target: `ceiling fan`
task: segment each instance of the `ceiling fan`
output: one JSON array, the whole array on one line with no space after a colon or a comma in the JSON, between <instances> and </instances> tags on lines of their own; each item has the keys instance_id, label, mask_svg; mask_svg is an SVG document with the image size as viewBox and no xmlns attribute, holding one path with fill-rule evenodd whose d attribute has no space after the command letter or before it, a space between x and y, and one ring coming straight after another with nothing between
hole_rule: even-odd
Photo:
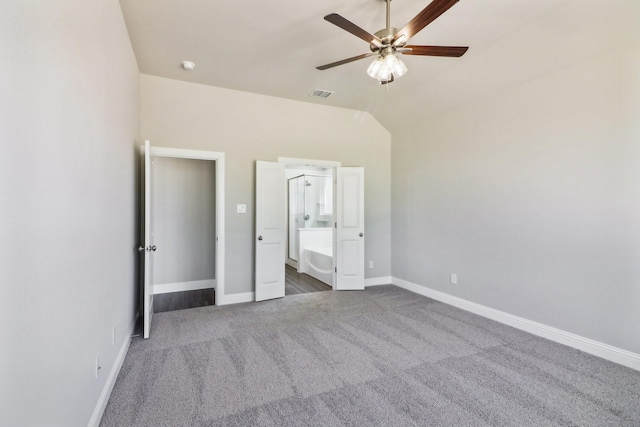
<instances>
[{"instance_id":1,"label":"ceiling fan","mask_svg":"<svg viewBox=\"0 0 640 427\"><path fill-rule=\"evenodd\" d=\"M467 51L469 47L407 45L408 40L449 9L460 0L434 0L401 29L390 27L390 0L384 0L386 4L386 28L378 31L373 35L341 16L335 13L330 14L324 17L325 20L345 30L369 43L371 52L317 67L318 70L324 70L365 58L373 56L377 57L369 67L367 72L371 77L375 78L382 84L390 83L407 72L407 66L397 58L396 53L401 53L405 55L460 57Z\"/></svg>"}]
</instances>

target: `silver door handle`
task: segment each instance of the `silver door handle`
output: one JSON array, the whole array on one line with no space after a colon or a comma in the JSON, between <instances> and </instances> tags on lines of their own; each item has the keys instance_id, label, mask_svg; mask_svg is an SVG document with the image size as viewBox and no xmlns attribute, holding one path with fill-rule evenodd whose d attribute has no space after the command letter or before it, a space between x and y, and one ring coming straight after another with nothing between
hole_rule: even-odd
<instances>
[{"instance_id":1,"label":"silver door handle","mask_svg":"<svg viewBox=\"0 0 640 427\"><path fill-rule=\"evenodd\" d=\"M363 237L365 235L362 233L363 232L359 233L359 237Z\"/></svg>"},{"instance_id":2,"label":"silver door handle","mask_svg":"<svg viewBox=\"0 0 640 427\"><path fill-rule=\"evenodd\" d=\"M137 248L138 252L142 252L146 249L142 246L140 246Z\"/></svg>"},{"instance_id":3,"label":"silver door handle","mask_svg":"<svg viewBox=\"0 0 640 427\"><path fill-rule=\"evenodd\" d=\"M259 241L262 241L263 239L262 235L261 237L260 235L258 238Z\"/></svg>"}]
</instances>

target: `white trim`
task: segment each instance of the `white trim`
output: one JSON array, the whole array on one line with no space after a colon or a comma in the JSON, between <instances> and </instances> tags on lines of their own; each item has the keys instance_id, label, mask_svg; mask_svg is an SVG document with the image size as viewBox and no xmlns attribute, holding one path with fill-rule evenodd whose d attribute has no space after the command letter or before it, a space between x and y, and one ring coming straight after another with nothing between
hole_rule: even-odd
<instances>
[{"instance_id":1,"label":"white trim","mask_svg":"<svg viewBox=\"0 0 640 427\"><path fill-rule=\"evenodd\" d=\"M278 163L284 163L288 165L292 165L309 166L330 168L334 167L338 167L342 166L342 161L330 161L326 160L306 159L294 158L282 157L278 157Z\"/></svg>"},{"instance_id":2,"label":"white trim","mask_svg":"<svg viewBox=\"0 0 640 427\"><path fill-rule=\"evenodd\" d=\"M217 160L224 157L224 153L220 152L216 152L199 150L182 149L165 147L151 146L151 155L157 157L183 158L188 159L211 160Z\"/></svg>"},{"instance_id":3,"label":"white trim","mask_svg":"<svg viewBox=\"0 0 640 427\"><path fill-rule=\"evenodd\" d=\"M216 288L216 279L208 279L206 280L191 281L185 282L180 282L161 284L157 284L153 286L153 291L154 295L159 294L185 291L205 289Z\"/></svg>"},{"instance_id":4,"label":"white trim","mask_svg":"<svg viewBox=\"0 0 640 427\"><path fill-rule=\"evenodd\" d=\"M394 277L392 281L394 285L416 293L462 309L499 322L570 347L574 348L621 365L640 371L640 354L635 353L606 344L530 320L497 310L407 281Z\"/></svg>"},{"instance_id":5,"label":"white trim","mask_svg":"<svg viewBox=\"0 0 640 427\"><path fill-rule=\"evenodd\" d=\"M224 295L225 287L225 254L226 252L225 237L225 158L224 153L215 153L219 156L216 161L216 240L216 263L215 267L216 271L216 301L219 295Z\"/></svg>"},{"instance_id":6,"label":"white trim","mask_svg":"<svg viewBox=\"0 0 640 427\"><path fill-rule=\"evenodd\" d=\"M385 277L381 277L369 278L365 279L365 287L384 285L392 284L392 280L393 280L391 276L383 276Z\"/></svg>"},{"instance_id":7,"label":"white trim","mask_svg":"<svg viewBox=\"0 0 640 427\"><path fill-rule=\"evenodd\" d=\"M216 274L216 305L223 305L218 301L223 301L225 286L225 215L225 152L219 152L150 146L151 156L207 160L211 160L216 162L216 248L215 256Z\"/></svg>"},{"instance_id":8,"label":"white trim","mask_svg":"<svg viewBox=\"0 0 640 427\"><path fill-rule=\"evenodd\" d=\"M216 305L225 305L252 302L255 300L255 292L246 292L244 293L239 293L226 295L218 297L216 294Z\"/></svg>"},{"instance_id":9,"label":"white trim","mask_svg":"<svg viewBox=\"0 0 640 427\"><path fill-rule=\"evenodd\" d=\"M135 331L135 326L137 319L136 315L132 324L128 335L124 341L117 355L109 375L106 380L101 393L88 424L88 427L98 427L100 423L110 397L117 378L122 366L129 348L132 339L131 337Z\"/></svg>"}]
</instances>

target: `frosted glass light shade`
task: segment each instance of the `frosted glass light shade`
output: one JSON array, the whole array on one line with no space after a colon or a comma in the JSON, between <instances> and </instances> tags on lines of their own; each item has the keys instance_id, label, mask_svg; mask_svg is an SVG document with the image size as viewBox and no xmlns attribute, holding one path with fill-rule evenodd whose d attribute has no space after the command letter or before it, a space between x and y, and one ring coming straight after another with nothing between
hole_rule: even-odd
<instances>
[{"instance_id":1,"label":"frosted glass light shade","mask_svg":"<svg viewBox=\"0 0 640 427\"><path fill-rule=\"evenodd\" d=\"M386 67L388 68L395 78L401 77L403 75L407 72L407 67L402 61L397 58L395 54L389 54L384 57Z\"/></svg>"},{"instance_id":2,"label":"frosted glass light shade","mask_svg":"<svg viewBox=\"0 0 640 427\"><path fill-rule=\"evenodd\" d=\"M376 79L381 82L388 82L403 75L407 72L407 66L392 53L389 53L384 56L378 56L370 65L367 71L368 75Z\"/></svg>"},{"instance_id":3,"label":"frosted glass light shade","mask_svg":"<svg viewBox=\"0 0 640 427\"><path fill-rule=\"evenodd\" d=\"M378 79L382 68L384 66L384 62L383 58L379 56L372 62L368 68L367 72L369 76L373 78Z\"/></svg>"}]
</instances>

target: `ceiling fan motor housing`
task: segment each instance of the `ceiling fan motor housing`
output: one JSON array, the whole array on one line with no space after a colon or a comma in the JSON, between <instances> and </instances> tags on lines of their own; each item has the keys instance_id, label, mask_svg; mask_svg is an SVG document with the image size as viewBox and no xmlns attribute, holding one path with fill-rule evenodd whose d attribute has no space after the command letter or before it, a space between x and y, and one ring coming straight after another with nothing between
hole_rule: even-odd
<instances>
[{"instance_id":1,"label":"ceiling fan motor housing","mask_svg":"<svg viewBox=\"0 0 640 427\"><path fill-rule=\"evenodd\" d=\"M374 35L382 40L384 46L391 44L395 35L400 29L394 28L386 28L376 32ZM379 48L373 44L370 44L370 48L372 52L376 52ZM401 42L395 47L400 47L404 46L407 42Z\"/></svg>"}]
</instances>

